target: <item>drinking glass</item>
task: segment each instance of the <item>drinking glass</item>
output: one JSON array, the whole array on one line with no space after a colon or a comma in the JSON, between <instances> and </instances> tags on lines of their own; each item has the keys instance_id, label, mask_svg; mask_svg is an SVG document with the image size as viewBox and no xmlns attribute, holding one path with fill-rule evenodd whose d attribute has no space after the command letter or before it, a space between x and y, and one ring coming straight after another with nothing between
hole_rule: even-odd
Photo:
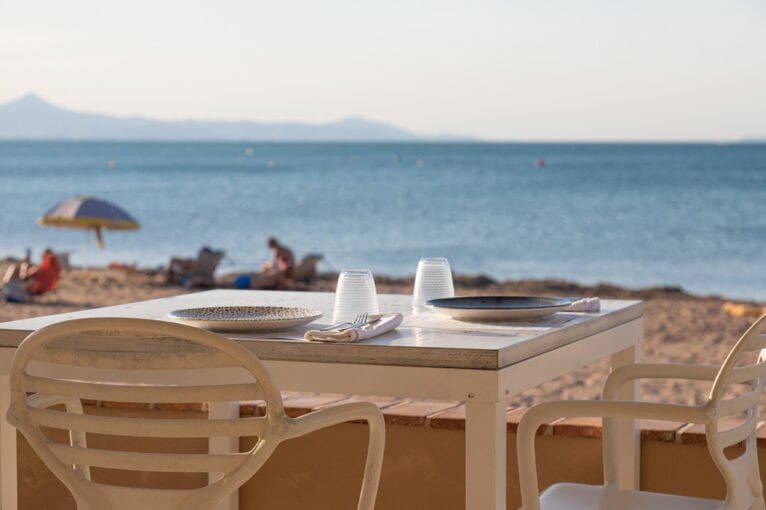
<instances>
[{"instance_id":1,"label":"drinking glass","mask_svg":"<svg viewBox=\"0 0 766 510\"><path fill-rule=\"evenodd\" d=\"M423 309L427 300L454 296L454 288L450 266L448 260L442 257L436 257L432 258L423 258L419 261L415 278L413 297L413 307L417 309Z\"/></svg>"},{"instance_id":2,"label":"drinking glass","mask_svg":"<svg viewBox=\"0 0 766 510\"><path fill-rule=\"evenodd\" d=\"M379 314L379 307L373 275L369 270L347 270L340 273L336 289L332 323L351 322L359 313Z\"/></svg>"}]
</instances>

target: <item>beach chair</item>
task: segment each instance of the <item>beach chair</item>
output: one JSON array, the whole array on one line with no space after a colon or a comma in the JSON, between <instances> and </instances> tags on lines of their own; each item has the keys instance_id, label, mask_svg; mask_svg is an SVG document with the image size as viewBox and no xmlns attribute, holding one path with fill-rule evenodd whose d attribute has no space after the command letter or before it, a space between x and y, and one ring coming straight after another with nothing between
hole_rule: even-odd
<instances>
[{"instance_id":1,"label":"beach chair","mask_svg":"<svg viewBox=\"0 0 766 510\"><path fill-rule=\"evenodd\" d=\"M373 510L381 471L385 430L382 414L374 404L363 402L341 404L292 419L285 414L280 393L262 362L242 345L216 334L201 329L168 322L138 319L107 318L70 320L47 326L29 335L17 350L10 372L10 404L6 419L23 434L33 449L54 475L72 492L79 510L187 509L210 510L254 476L281 442L347 421L362 420L369 424L369 442L357 509ZM85 413L68 402L82 399L143 404L263 401L263 413L254 417L240 417L238 412L225 419L156 419L132 412L125 417ZM173 438L217 438L239 445L241 437L253 438L253 445L248 451L224 453L170 453L167 444ZM201 473L210 476L197 488L157 486L158 473ZM135 473L128 484L99 473L101 468ZM71 432L69 442L50 441L43 429L58 429ZM93 433L95 439L86 443L71 434ZM66 403L65 410L50 409L49 404ZM105 442L111 436L139 439ZM117 339L119 348L104 345Z\"/></svg>"},{"instance_id":2,"label":"beach chair","mask_svg":"<svg viewBox=\"0 0 766 510\"><path fill-rule=\"evenodd\" d=\"M324 255L316 254L309 254L304 257L298 265L293 269L292 280L305 283L310 283L317 277L317 265L322 259Z\"/></svg>"},{"instance_id":3,"label":"beach chair","mask_svg":"<svg viewBox=\"0 0 766 510\"><path fill-rule=\"evenodd\" d=\"M188 279L184 285L190 288L203 287L215 287L215 281L214 274L217 267L225 255L224 251L201 250L196 261L193 263L188 275Z\"/></svg>"},{"instance_id":4,"label":"beach chair","mask_svg":"<svg viewBox=\"0 0 766 510\"><path fill-rule=\"evenodd\" d=\"M199 252L196 259L189 259L172 257L167 267L166 274L166 284L181 284L189 288L196 287L211 287L215 286L214 273L218 265L225 255L223 251L214 251L207 247L202 247Z\"/></svg>"},{"instance_id":5,"label":"beach chair","mask_svg":"<svg viewBox=\"0 0 766 510\"><path fill-rule=\"evenodd\" d=\"M751 326L737 342L720 367L714 366L674 364L637 364L620 367L610 374L605 385L603 401L566 401L543 403L528 410L520 422L517 434L517 446L522 510L582 510L589 509L644 510L679 510L688 509L761 510L765 508L756 448L757 411L766 365L766 315ZM727 493L724 501L619 489L617 485L617 468L615 419L649 419L688 423L704 424L708 450L726 485ZM573 417L603 417L604 486L568 483L554 484L539 495L534 442L538 427L555 419ZM643 378L681 379L713 381L708 400L703 405L684 405L665 403L622 401L614 400L621 387ZM724 454L724 450L739 443L744 445L743 451L735 458ZM723 422L728 418L743 416L742 421L734 427L722 430Z\"/></svg>"}]
</instances>

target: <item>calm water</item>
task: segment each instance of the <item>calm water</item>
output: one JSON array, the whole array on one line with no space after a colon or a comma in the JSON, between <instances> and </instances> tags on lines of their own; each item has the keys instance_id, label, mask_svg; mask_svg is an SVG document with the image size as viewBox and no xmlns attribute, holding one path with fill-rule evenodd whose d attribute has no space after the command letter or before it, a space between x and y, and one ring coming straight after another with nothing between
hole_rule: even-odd
<instances>
[{"instance_id":1,"label":"calm water","mask_svg":"<svg viewBox=\"0 0 766 510\"><path fill-rule=\"evenodd\" d=\"M368 267L379 274L411 275L420 256L447 256L456 272L488 274L498 278L559 277L587 283L605 281L631 286L679 285L692 291L766 300L766 145L638 144L298 144L198 143L94 143L0 142L0 254L22 255L25 247L32 247L36 258L44 246L73 250L74 263L86 262L83 232L37 227L34 221L53 204L69 195L86 194L108 199L124 207L143 224L135 233L106 232L107 251L98 252L92 239L86 257L90 265L118 261L148 265L162 265L171 254L192 255L204 244L227 250L222 271L256 267L268 255L264 239L274 234L298 253L318 252L326 254L324 269ZM545 158L545 168L534 168L536 158Z\"/></svg>"}]
</instances>

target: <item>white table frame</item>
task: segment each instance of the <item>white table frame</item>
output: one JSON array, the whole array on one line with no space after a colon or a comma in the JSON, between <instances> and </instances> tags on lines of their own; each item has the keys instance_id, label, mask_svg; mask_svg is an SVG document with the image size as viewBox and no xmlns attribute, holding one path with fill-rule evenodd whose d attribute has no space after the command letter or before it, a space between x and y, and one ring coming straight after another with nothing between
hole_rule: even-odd
<instances>
[{"instance_id":1,"label":"white table frame","mask_svg":"<svg viewBox=\"0 0 766 510\"><path fill-rule=\"evenodd\" d=\"M466 509L471 510L506 510L506 457L507 436L506 409L510 400L521 392L602 358L610 357L612 368L638 362L643 334L643 318L638 317L581 339L496 370L336 363L299 361L265 360L281 390L382 395L416 398L430 398L465 401L466 405ZM17 510L17 483L16 432L3 417L0 423L0 509ZM630 489L638 488L639 466L639 432L634 421L619 422L618 463L620 487ZM0 348L0 409L7 410L9 398L8 375L14 348ZM210 406L209 418L227 417L238 412L238 406L227 403L218 403ZM234 445L227 439L212 439L210 445L210 451L230 451ZM628 384L623 390L622 399L638 399L638 384ZM226 510L238 510L238 499L236 495L220 507ZM148 373L135 373L136 380L147 382Z\"/></svg>"}]
</instances>

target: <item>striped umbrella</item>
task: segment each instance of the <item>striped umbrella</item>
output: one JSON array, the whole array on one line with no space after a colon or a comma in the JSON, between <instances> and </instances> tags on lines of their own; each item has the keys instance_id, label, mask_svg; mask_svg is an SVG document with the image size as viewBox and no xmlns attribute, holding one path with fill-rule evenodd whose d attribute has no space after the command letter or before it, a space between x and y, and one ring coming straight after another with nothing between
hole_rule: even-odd
<instances>
[{"instance_id":1,"label":"striped umbrella","mask_svg":"<svg viewBox=\"0 0 766 510\"><path fill-rule=\"evenodd\" d=\"M72 197L60 202L46 212L44 216L38 220L38 225L93 230L96 236L98 246L103 250L104 246L102 234L102 229L119 230L135 230L141 227L139 223L121 208L109 202L91 197Z\"/></svg>"}]
</instances>

